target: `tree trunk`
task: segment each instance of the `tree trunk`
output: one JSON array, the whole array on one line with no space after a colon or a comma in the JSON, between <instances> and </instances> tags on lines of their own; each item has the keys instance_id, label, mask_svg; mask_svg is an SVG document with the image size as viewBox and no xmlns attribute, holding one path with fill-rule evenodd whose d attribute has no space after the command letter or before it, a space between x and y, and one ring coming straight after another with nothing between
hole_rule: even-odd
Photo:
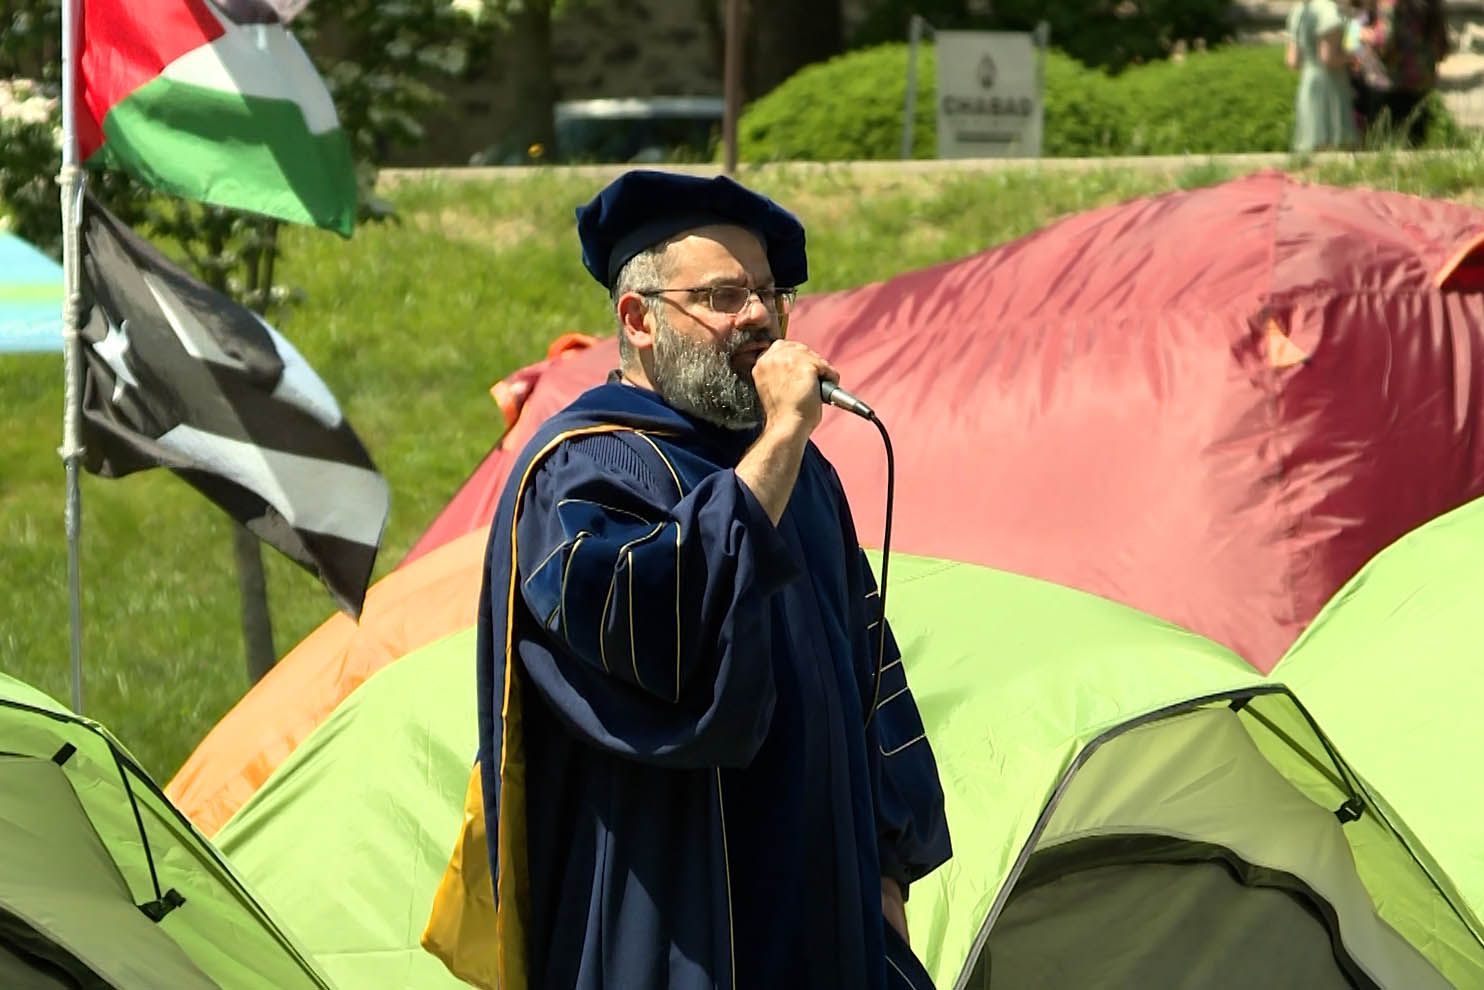
<instances>
[{"instance_id":1,"label":"tree trunk","mask_svg":"<svg viewBox=\"0 0 1484 990\"><path fill-rule=\"evenodd\" d=\"M245 665L249 684L255 684L275 665L277 657L273 641L271 614L267 600L266 577L258 538L242 525L233 523L234 553L238 582ZM261 290L272 290L263 283L264 251L260 245L247 259L248 289L249 298ZM208 250L212 259L220 258L225 248L225 240L220 230L213 228L207 236ZM228 294L225 275L219 267L211 267L207 274L207 283L224 294ZM271 247L267 253L268 272L276 252L276 221L266 232ZM256 308L261 312L265 307L260 303Z\"/></svg>"},{"instance_id":2,"label":"tree trunk","mask_svg":"<svg viewBox=\"0 0 1484 990\"><path fill-rule=\"evenodd\" d=\"M550 160L557 152L553 114L556 97L556 86L553 71L551 45L551 0L528 0L509 16L509 32L506 44L509 55L506 77L515 94L515 114L508 141L500 142L525 153L532 160Z\"/></svg>"},{"instance_id":3,"label":"tree trunk","mask_svg":"<svg viewBox=\"0 0 1484 990\"><path fill-rule=\"evenodd\" d=\"M250 684L255 684L276 664L276 652L273 641L271 619L267 599L266 580L259 539L242 525L234 524L234 550L241 607L241 620L247 676Z\"/></svg>"},{"instance_id":4,"label":"tree trunk","mask_svg":"<svg viewBox=\"0 0 1484 990\"><path fill-rule=\"evenodd\" d=\"M764 95L806 65L825 60L842 53L844 45L842 0L816 0L809 2L794 0L747 0L748 49L744 74L744 99L750 101Z\"/></svg>"}]
</instances>

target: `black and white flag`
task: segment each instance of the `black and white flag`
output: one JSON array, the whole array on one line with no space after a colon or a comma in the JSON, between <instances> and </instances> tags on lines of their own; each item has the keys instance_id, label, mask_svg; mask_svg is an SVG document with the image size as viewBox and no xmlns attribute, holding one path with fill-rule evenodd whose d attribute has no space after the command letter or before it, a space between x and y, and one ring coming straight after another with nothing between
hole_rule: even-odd
<instances>
[{"instance_id":1,"label":"black and white flag","mask_svg":"<svg viewBox=\"0 0 1484 990\"><path fill-rule=\"evenodd\" d=\"M249 309L198 283L88 196L86 211L84 281L92 303L85 338L84 437L87 470L111 478L158 466L170 468L258 536L319 576L340 607L358 618L390 505L388 486L342 414L335 398L290 342Z\"/></svg>"}]
</instances>

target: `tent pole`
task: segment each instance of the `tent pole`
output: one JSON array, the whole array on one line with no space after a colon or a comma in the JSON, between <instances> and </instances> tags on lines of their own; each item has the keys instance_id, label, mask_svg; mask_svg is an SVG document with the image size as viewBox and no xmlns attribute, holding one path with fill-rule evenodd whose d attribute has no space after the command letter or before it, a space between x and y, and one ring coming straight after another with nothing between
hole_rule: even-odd
<instances>
[{"instance_id":1,"label":"tent pole","mask_svg":"<svg viewBox=\"0 0 1484 990\"><path fill-rule=\"evenodd\" d=\"M915 118L917 83L917 54L923 31L924 20L920 15L912 14L909 23L909 42L900 157L903 161L912 159L915 135Z\"/></svg>"},{"instance_id":2,"label":"tent pole","mask_svg":"<svg viewBox=\"0 0 1484 990\"><path fill-rule=\"evenodd\" d=\"M83 713L82 616L80 558L81 506L79 470L84 451L81 441L82 342L80 335L81 309L81 248L80 207L85 182L78 160L75 118L79 25L82 0L62 0L62 163L59 175L65 295L63 305L64 370L64 406L63 439L59 454L65 466L65 498L64 521L68 550L68 586L70 627L71 707L78 715Z\"/></svg>"}]
</instances>

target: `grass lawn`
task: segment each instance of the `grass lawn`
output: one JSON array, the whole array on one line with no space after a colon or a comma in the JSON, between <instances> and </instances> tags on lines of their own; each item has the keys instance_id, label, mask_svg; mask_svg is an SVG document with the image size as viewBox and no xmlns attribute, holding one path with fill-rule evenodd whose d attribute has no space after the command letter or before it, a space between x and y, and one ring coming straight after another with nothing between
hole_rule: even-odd
<instances>
[{"instance_id":1,"label":"grass lawn","mask_svg":"<svg viewBox=\"0 0 1484 990\"><path fill-rule=\"evenodd\" d=\"M278 280L303 290L303 302L273 318L328 382L391 484L394 500L377 575L393 567L502 431L487 389L503 375L542 356L550 339L565 331L609 332L607 298L580 266L571 211L599 188L600 180L553 172L511 181L410 180L387 189L400 220L360 230L350 242L316 231L288 231ZM167 472L151 472L119 481L83 477L86 711L111 729L163 781L246 688L228 518ZM813 292L854 286L1003 243L1068 214L1140 195L1221 181L1244 167L1196 161L1178 167L912 174L847 168L758 170L742 177L797 210L809 227ZM66 701L69 695L65 544L62 526L63 475L58 457L62 387L60 357L26 355L0 359L0 414L7 427L0 449L0 572L7 584L0 633L0 668ZM1479 203L1484 199L1484 160L1475 152L1422 158L1379 153L1358 162L1292 163L1289 169L1320 181L1366 185ZM283 654L331 612L331 602L315 581L270 551L267 555L277 650Z\"/></svg>"}]
</instances>

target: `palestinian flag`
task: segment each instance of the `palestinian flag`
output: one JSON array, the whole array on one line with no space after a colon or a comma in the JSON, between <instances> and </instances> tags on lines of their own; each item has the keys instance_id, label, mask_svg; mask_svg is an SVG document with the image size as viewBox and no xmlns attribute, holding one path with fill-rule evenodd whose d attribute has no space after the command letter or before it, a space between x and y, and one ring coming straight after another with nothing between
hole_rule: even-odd
<instances>
[{"instance_id":1,"label":"palestinian flag","mask_svg":"<svg viewBox=\"0 0 1484 990\"><path fill-rule=\"evenodd\" d=\"M92 306L83 334L86 365L83 393L85 468L107 478L161 466L169 468L262 539L317 575L343 611L359 615L388 513L389 489L326 385L288 340L248 309L196 281L88 196L85 209L83 279Z\"/></svg>"},{"instance_id":2,"label":"palestinian flag","mask_svg":"<svg viewBox=\"0 0 1484 990\"><path fill-rule=\"evenodd\" d=\"M350 148L327 90L302 48L279 19L278 5L263 0L84 0L76 129L83 161L120 168L152 186L186 198L351 233L356 215L356 183Z\"/></svg>"}]
</instances>

